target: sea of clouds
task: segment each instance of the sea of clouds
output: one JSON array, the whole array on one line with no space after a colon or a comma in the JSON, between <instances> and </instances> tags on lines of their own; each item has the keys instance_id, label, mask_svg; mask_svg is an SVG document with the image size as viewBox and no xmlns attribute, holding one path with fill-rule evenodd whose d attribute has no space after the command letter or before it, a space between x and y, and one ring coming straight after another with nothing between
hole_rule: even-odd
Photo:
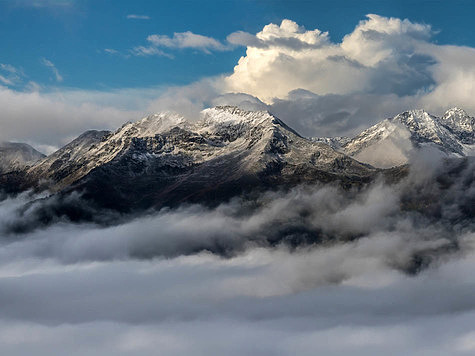
<instances>
[{"instance_id":1,"label":"sea of clouds","mask_svg":"<svg viewBox=\"0 0 475 356\"><path fill-rule=\"evenodd\" d=\"M113 216L87 223L72 223L62 216L44 221L39 211L56 200L26 193L15 197L4 197L0 204L0 348L1 354L74 355L142 355L275 354L345 354L378 355L382 353L423 355L432 354L472 354L475 349L475 277L475 239L473 215L475 195L475 163L470 159L446 163L414 159L409 175L398 183L386 184L382 178L362 190L345 191L333 186L304 186L287 191L267 192L252 200L237 198L213 208L197 205L148 212L138 217ZM70 197L70 201L81 201L80 195Z\"/></svg>"}]
</instances>

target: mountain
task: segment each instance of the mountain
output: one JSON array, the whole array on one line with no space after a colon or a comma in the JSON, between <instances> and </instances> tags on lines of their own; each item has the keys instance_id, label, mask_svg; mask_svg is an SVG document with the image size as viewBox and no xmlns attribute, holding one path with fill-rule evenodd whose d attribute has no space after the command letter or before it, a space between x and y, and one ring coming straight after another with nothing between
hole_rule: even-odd
<instances>
[{"instance_id":1,"label":"mountain","mask_svg":"<svg viewBox=\"0 0 475 356\"><path fill-rule=\"evenodd\" d=\"M0 176L0 183L3 187L13 185L21 190L32 188L49 190L53 192L67 193L73 191L80 191L85 199L92 201L99 206L126 212L153 207L172 206L187 202L197 202L214 204L244 192L250 192L256 189L282 188L294 186L301 183L332 182L336 181L345 186L359 185L372 179L379 171L334 150L326 144L312 141L301 136L276 117L265 111L246 111L228 105L204 110L200 121L190 122L175 114L165 113L152 115L134 123L127 123L114 132L100 131L89 131L35 165L13 175Z\"/></svg>"},{"instance_id":2,"label":"mountain","mask_svg":"<svg viewBox=\"0 0 475 356\"><path fill-rule=\"evenodd\" d=\"M459 108L452 108L445 113L440 120L442 124L450 130L459 140L462 144L471 145L475 144L475 118L470 116L463 110Z\"/></svg>"},{"instance_id":3,"label":"mountain","mask_svg":"<svg viewBox=\"0 0 475 356\"><path fill-rule=\"evenodd\" d=\"M79 177L82 177L92 162L88 161L89 154L104 137L111 133L108 131L101 131L91 130L84 133L57 151L40 161L35 165L26 170L27 175L30 181L36 182L41 181L49 188L52 188L51 183L59 187L64 187L73 182Z\"/></svg>"},{"instance_id":4,"label":"mountain","mask_svg":"<svg viewBox=\"0 0 475 356\"><path fill-rule=\"evenodd\" d=\"M336 149L362 162L368 163L376 167L385 168L406 164L416 148L431 147L436 149L444 155L460 157L468 155L472 155L475 142L475 119L459 108L454 108L449 110L440 118L430 114L423 110L413 110L404 112L392 118L386 119L367 129L352 139L344 138L326 138L313 140L327 142Z\"/></svg>"},{"instance_id":5,"label":"mountain","mask_svg":"<svg viewBox=\"0 0 475 356\"><path fill-rule=\"evenodd\" d=\"M0 142L0 174L25 168L34 164L41 159L45 157L45 155L39 152L29 145L24 143L8 142Z\"/></svg>"}]
</instances>

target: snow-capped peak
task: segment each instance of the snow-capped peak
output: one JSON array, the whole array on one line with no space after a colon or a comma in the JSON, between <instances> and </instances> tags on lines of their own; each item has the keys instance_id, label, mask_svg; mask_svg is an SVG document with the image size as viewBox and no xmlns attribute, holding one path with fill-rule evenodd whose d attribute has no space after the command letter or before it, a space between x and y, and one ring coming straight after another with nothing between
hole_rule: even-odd
<instances>
[{"instance_id":1,"label":"snow-capped peak","mask_svg":"<svg viewBox=\"0 0 475 356\"><path fill-rule=\"evenodd\" d=\"M121 127L121 132L124 129L128 131L133 131L133 136L138 137L149 137L167 131L172 128L178 126L182 126L186 124L187 120L179 114L171 112L161 112L163 113L158 113L147 116L138 121L134 123L131 123L122 128Z\"/></svg>"},{"instance_id":2,"label":"snow-capped peak","mask_svg":"<svg viewBox=\"0 0 475 356\"><path fill-rule=\"evenodd\" d=\"M342 144L340 149L347 154L361 161L369 163L379 167L387 167L403 163L407 160L408 152L413 149L428 146L432 146L449 155L463 156L470 154L475 143L475 118L470 118L464 110L458 108L454 108L447 111L442 118L430 114L424 110L412 110L401 113L392 118L384 120L369 128L349 141ZM398 154L389 155L390 152Z\"/></svg>"},{"instance_id":3,"label":"snow-capped peak","mask_svg":"<svg viewBox=\"0 0 475 356\"><path fill-rule=\"evenodd\" d=\"M470 116L463 110L459 108L455 107L446 111L446 112L441 119L441 123L447 127L458 136L465 143L471 144L475 143L475 139L473 135L475 131L475 118Z\"/></svg>"},{"instance_id":4,"label":"snow-capped peak","mask_svg":"<svg viewBox=\"0 0 475 356\"><path fill-rule=\"evenodd\" d=\"M448 109L444 114L442 118L453 116L461 117L465 117L468 116L468 115L465 110L462 109L457 107L453 107L453 108Z\"/></svg>"},{"instance_id":5,"label":"snow-capped peak","mask_svg":"<svg viewBox=\"0 0 475 356\"><path fill-rule=\"evenodd\" d=\"M430 115L427 111L420 109L416 109L418 110L413 110L407 111L397 115L393 120L398 121L406 126L410 129L417 130L426 127L434 128L436 125L437 117Z\"/></svg>"},{"instance_id":6,"label":"snow-capped peak","mask_svg":"<svg viewBox=\"0 0 475 356\"><path fill-rule=\"evenodd\" d=\"M218 106L206 109L201 112L202 117L204 123L210 124L239 123L250 123L254 124L270 119L272 120L276 118L267 111L249 111L241 109L235 106Z\"/></svg>"}]
</instances>

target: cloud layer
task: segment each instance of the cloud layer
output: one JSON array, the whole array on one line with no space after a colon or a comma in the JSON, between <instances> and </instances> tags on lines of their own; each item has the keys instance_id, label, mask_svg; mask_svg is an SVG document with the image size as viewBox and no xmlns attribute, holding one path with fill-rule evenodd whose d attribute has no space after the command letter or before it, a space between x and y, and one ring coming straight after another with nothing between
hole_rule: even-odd
<instances>
[{"instance_id":1,"label":"cloud layer","mask_svg":"<svg viewBox=\"0 0 475 356\"><path fill-rule=\"evenodd\" d=\"M180 355L237 354L335 354L378 355L389 350L395 354L426 355L436 353L460 355L473 353L475 280L471 272L475 266L475 241L473 216L474 186L474 161L459 166L431 164L432 170L425 166L423 157L402 184L389 186L378 183L360 192L346 192L330 187L306 187L283 193L265 193L254 204L238 199L211 210L197 205L162 211L107 227L88 224L72 224L62 219L48 226L40 226L26 233L12 233L10 227L16 222L34 221L34 205L18 217L18 208L33 198L27 194L0 201L0 352L20 356L26 354L55 355L68 348L75 354L152 355L158 353ZM226 258L213 252L230 251ZM314 245L310 236L319 237ZM423 201L435 195L439 199ZM436 175L449 179L441 182Z\"/></svg>"}]
</instances>

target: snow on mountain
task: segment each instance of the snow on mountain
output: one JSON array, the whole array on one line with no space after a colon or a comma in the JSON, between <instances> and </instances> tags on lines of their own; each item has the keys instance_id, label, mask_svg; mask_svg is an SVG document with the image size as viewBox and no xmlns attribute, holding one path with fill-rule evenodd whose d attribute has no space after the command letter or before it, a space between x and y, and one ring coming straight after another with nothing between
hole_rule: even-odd
<instances>
[{"instance_id":1,"label":"snow on mountain","mask_svg":"<svg viewBox=\"0 0 475 356\"><path fill-rule=\"evenodd\" d=\"M33 179L41 179L47 181L59 181L69 176L74 172L78 170L85 170L83 165L90 153L103 138L109 134L109 131L104 131L90 130L85 132L71 142L40 161L35 165L28 169L28 175Z\"/></svg>"},{"instance_id":2,"label":"snow on mountain","mask_svg":"<svg viewBox=\"0 0 475 356\"><path fill-rule=\"evenodd\" d=\"M350 140L341 142L337 139L333 139L335 143L331 146L359 161L367 163L380 168L387 168L407 163L411 154L416 149L427 147L435 148L447 156L463 156L472 154L475 141L475 119L467 115L462 109L454 108L449 110L440 118L430 114L423 110L412 110L401 113L392 118L386 119L369 128ZM332 142L330 138L320 139Z\"/></svg>"},{"instance_id":3,"label":"snow on mountain","mask_svg":"<svg viewBox=\"0 0 475 356\"><path fill-rule=\"evenodd\" d=\"M40 186L57 192L66 189L80 189L103 205L120 206L125 209L133 205L150 206L160 202L176 203L204 195L213 199L219 199L253 187L292 185L303 183L343 180L349 184L365 182L378 172L371 167L360 163L322 143L312 141L303 137L267 111L246 111L230 105L203 110L200 121L190 122L175 114L167 113L151 115L136 122L126 123L114 132L100 131L88 131L26 171L24 175L15 176L15 182L22 180L24 189Z\"/></svg>"},{"instance_id":4,"label":"snow on mountain","mask_svg":"<svg viewBox=\"0 0 475 356\"><path fill-rule=\"evenodd\" d=\"M315 142L319 142L324 143L336 150L340 150L342 146L343 146L350 142L351 138L344 136L337 136L335 137L312 137L311 140Z\"/></svg>"},{"instance_id":5,"label":"snow on mountain","mask_svg":"<svg viewBox=\"0 0 475 356\"><path fill-rule=\"evenodd\" d=\"M34 164L45 156L45 155L39 152L29 145L24 143L8 142L0 142L0 173L4 173L15 170L21 169L25 167L30 166Z\"/></svg>"},{"instance_id":6,"label":"snow on mountain","mask_svg":"<svg viewBox=\"0 0 475 356\"><path fill-rule=\"evenodd\" d=\"M455 107L449 110L441 117L440 122L446 127L454 133L462 144L466 144L470 145L475 144L475 118L469 116L464 110Z\"/></svg>"}]
</instances>

